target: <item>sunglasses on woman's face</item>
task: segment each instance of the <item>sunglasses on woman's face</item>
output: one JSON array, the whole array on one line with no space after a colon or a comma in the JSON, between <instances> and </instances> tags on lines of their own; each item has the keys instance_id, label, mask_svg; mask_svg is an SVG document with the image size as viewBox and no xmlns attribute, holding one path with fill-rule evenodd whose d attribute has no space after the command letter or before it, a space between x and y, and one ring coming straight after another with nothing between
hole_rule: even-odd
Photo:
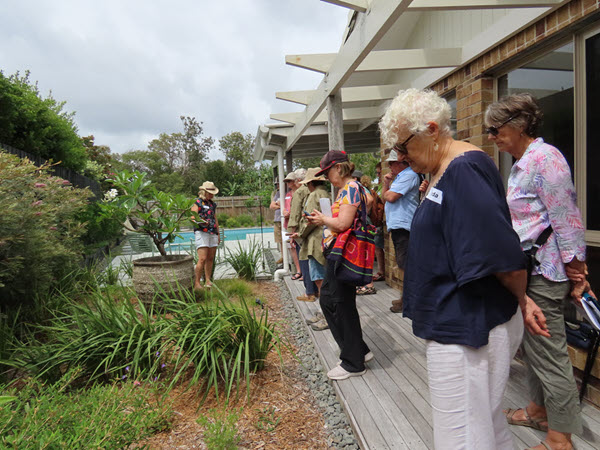
<instances>
[{"instance_id":1,"label":"sunglasses on woman's face","mask_svg":"<svg viewBox=\"0 0 600 450\"><path fill-rule=\"evenodd\" d=\"M414 134L411 134L405 141L400 144L396 144L393 148L395 150L399 153L403 155L407 155L408 151L406 147L407 143L414 137Z\"/></svg>"},{"instance_id":2,"label":"sunglasses on woman's face","mask_svg":"<svg viewBox=\"0 0 600 450\"><path fill-rule=\"evenodd\" d=\"M486 134L490 134L495 137L499 135L499 129L508 123L512 120L518 116L514 115L498 126L491 126L485 129Z\"/></svg>"}]
</instances>

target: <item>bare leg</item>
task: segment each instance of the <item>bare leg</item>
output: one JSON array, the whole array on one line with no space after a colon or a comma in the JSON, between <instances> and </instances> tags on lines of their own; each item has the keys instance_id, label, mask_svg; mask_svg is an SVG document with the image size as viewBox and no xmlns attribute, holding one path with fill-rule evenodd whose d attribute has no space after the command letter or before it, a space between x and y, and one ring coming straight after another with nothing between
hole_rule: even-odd
<instances>
[{"instance_id":1,"label":"bare leg","mask_svg":"<svg viewBox=\"0 0 600 450\"><path fill-rule=\"evenodd\" d=\"M557 431L549 428L547 434L545 441L552 449L561 450L570 450L573 448L571 440L571 434ZM526 408L529 415L532 419L539 420L541 424L546 424L546 420L547 416L546 408L531 401ZM526 420L524 411L521 409L514 413L513 419L517 420ZM532 448L536 449L545 450L547 449L542 445L540 445Z\"/></svg>"},{"instance_id":2,"label":"bare leg","mask_svg":"<svg viewBox=\"0 0 600 450\"><path fill-rule=\"evenodd\" d=\"M314 282L316 285L318 290L317 292L317 296L320 297L320 294L321 286L323 282L323 280L315 280Z\"/></svg>"},{"instance_id":3,"label":"bare leg","mask_svg":"<svg viewBox=\"0 0 600 450\"><path fill-rule=\"evenodd\" d=\"M296 273L301 273L301 270L298 256L296 252L295 248L294 248L289 249L289 250L292 256L292 259L296 268Z\"/></svg>"},{"instance_id":4,"label":"bare leg","mask_svg":"<svg viewBox=\"0 0 600 450\"><path fill-rule=\"evenodd\" d=\"M380 248L376 247L375 250L375 255L378 267L378 271L381 275L385 277L385 269L384 254L384 250Z\"/></svg>"},{"instance_id":5,"label":"bare leg","mask_svg":"<svg viewBox=\"0 0 600 450\"><path fill-rule=\"evenodd\" d=\"M204 267L205 277L205 286L209 287L212 286L211 277L214 264L215 254L216 256L217 247L207 248L207 253L206 262Z\"/></svg>"},{"instance_id":6,"label":"bare leg","mask_svg":"<svg viewBox=\"0 0 600 450\"><path fill-rule=\"evenodd\" d=\"M195 267L195 276L194 289L199 289L202 287L201 282L202 275L205 270L205 265L207 257L208 251L208 247L201 247L197 249L198 261Z\"/></svg>"}]
</instances>

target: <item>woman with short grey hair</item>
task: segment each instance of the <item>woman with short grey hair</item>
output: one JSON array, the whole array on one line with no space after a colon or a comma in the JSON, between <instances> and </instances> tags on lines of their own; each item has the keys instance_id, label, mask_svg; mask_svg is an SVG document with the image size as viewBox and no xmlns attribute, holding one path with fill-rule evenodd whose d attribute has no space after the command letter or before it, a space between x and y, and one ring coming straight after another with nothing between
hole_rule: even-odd
<instances>
[{"instance_id":1,"label":"woman with short grey hair","mask_svg":"<svg viewBox=\"0 0 600 450\"><path fill-rule=\"evenodd\" d=\"M513 449L512 437L502 411L503 396L509 373L510 363L520 343L524 325L533 332L545 334L543 314L525 294L526 277L524 256L511 223L501 178L493 160L485 153L471 143L454 140L450 130L450 106L433 91L407 89L398 93L380 123L383 145L401 154L415 172L430 174L431 180L424 199L415 212L411 226L403 291L404 315L411 319L414 334L427 341L426 353L434 432L435 449Z\"/></svg>"},{"instance_id":2,"label":"woman with short grey hair","mask_svg":"<svg viewBox=\"0 0 600 450\"><path fill-rule=\"evenodd\" d=\"M485 115L488 137L501 151L509 153L516 159L508 178L507 197L513 226L519 236L521 247L525 250L531 249L534 243L542 244L535 256L539 265L534 267L526 292L542 310L546 318L550 338L525 333L523 338L530 402L523 408L505 411L508 423L525 426L548 432L545 440L535 449L572 449L571 434L583 432L577 388L568 354L562 305L570 293L578 302L583 292L590 290L585 267L586 246L581 215L576 205L576 196L569 167L561 152L538 136L543 114L535 99L528 93L509 95L489 106ZM537 241L544 232L546 237L544 242ZM573 281L570 287L569 269Z\"/></svg>"}]
</instances>

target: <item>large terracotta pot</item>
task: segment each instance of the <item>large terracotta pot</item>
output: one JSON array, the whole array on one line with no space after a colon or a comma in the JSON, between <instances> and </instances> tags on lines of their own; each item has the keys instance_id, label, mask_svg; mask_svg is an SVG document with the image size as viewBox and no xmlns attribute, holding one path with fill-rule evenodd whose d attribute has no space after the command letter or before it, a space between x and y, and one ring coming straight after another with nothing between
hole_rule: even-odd
<instances>
[{"instance_id":1,"label":"large terracotta pot","mask_svg":"<svg viewBox=\"0 0 600 450\"><path fill-rule=\"evenodd\" d=\"M134 288L140 299L144 301L149 302L162 290L167 293L180 289L184 289L188 290L192 288L194 274L193 257L189 255L169 255L165 258L161 256L149 257L138 259L133 261L133 282Z\"/></svg>"}]
</instances>

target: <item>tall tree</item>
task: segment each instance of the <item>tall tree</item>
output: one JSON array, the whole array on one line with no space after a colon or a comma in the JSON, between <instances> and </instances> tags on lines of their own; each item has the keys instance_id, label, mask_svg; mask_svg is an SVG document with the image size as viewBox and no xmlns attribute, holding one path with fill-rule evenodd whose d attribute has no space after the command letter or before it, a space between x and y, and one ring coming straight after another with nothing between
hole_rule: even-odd
<instances>
[{"instance_id":1,"label":"tall tree","mask_svg":"<svg viewBox=\"0 0 600 450\"><path fill-rule=\"evenodd\" d=\"M231 172L235 176L240 175L249 171L254 168L255 164L253 152L254 137L250 134L243 135L241 132L234 131L224 136L219 140L219 148L225 156L225 161Z\"/></svg>"},{"instance_id":2,"label":"tall tree","mask_svg":"<svg viewBox=\"0 0 600 450\"><path fill-rule=\"evenodd\" d=\"M23 77L19 73L6 77L0 70L0 142L55 162L62 162L63 166L78 171L83 170L87 159L83 144L77 133L77 128L73 120L74 114L63 111L65 103L56 101L50 94L47 98L42 98L36 84L32 84L29 80L29 71Z\"/></svg>"}]
</instances>

